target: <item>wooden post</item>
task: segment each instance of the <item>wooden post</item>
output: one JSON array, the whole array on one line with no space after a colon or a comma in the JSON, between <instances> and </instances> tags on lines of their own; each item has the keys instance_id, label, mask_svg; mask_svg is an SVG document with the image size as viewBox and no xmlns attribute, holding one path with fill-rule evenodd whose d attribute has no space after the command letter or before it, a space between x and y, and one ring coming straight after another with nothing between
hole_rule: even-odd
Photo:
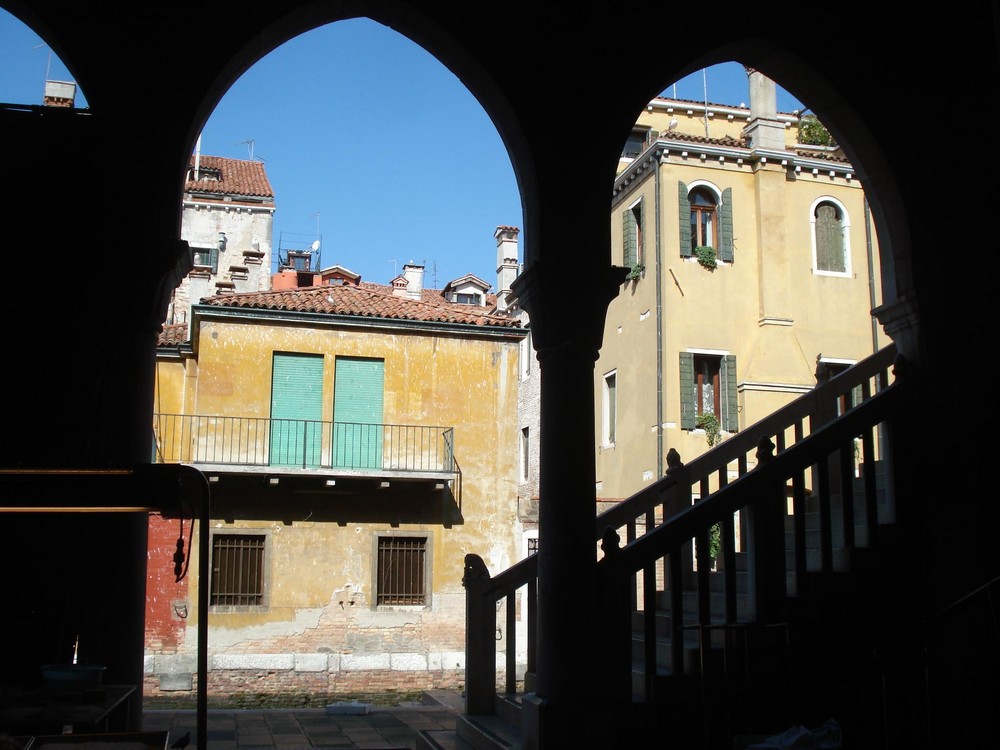
<instances>
[{"instance_id":1,"label":"wooden post","mask_svg":"<svg viewBox=\"0 0 1000 750\"><path fill-rule=\"evenodd\" d=\"M496 658L494 633L495 619L495 608L484 597L485 585L491 578L487 568L481 557L470 553L465 556L465 570L462 583L466 590L466 678L465 691L467 715L485 715L494 713L496 686Z\"/></svg>"}]
</instances>

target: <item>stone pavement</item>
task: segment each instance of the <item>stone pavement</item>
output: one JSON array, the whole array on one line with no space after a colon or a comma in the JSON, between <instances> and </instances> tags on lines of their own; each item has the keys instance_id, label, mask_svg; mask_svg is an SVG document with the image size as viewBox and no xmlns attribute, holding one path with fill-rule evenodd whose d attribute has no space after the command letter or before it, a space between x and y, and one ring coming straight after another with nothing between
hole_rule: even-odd
<instances>
[{"instance_id":1,"label":"stone pavement","mask_svg":"<svg viewBox=\"0 0 1000 750\"><path fill-rule=\"evenodd\" d=\"M142 731L169 731L168 745L184 746L186 750L301 750L355 748L378 750L393 748L415 748L418 731L422 729L454 729L456 715L462 712L463 700L460 694L442 690L426 694L423 701L388 707L371 706L369 713L335 713L323 708L307 709L209 710L207 716L207 734L205 743L201 742L196 730L196 712L192 710L144 710Z\"/></svg>"}]
</instances>

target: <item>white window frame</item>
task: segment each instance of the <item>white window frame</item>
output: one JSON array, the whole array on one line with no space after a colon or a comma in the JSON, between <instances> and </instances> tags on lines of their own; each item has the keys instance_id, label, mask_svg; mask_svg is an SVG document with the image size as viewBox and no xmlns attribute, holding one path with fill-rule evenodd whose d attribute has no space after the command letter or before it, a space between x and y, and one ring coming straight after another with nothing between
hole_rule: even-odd
<instances>
[{"instance_id":1,"label":"white window frame","mask_svg":"<svg viewBox=\"0 0 1000 750\"><path fill-rule=\"evenodd\" d=\"M531 374L531 359L533 354L533 350L531 344L531 332L529 328L526 336L521 339L519 347L520 369L520 379L522 382L528 380Z\"/></svg>"},{"instance_id":2,"label":"white window frame","mask_svg":"<svg viewBox=\"0 0 1000 750\"><path fill-rule=\"evenodd\" d=\"M812 258L812 269L814 275L848 278L853 276L851 257L850 230L851 224L850 215L843 203L832 196L820 196L811 204L809 213L810 221L810 231ZM841 213L842 218L841 227L843 243L843 249L845 256L845 271L841 272L818 269L818 253L816 233L816 208L823 203L830 203L836 206Z\"/></svg>"},{"instance_id":3,"label":"white window frame","mask_svg":"<svg viewBox=\"0 0 1000 750\"><path fill-rule=\"evenodd\" d=\"M617 393L617 368L604 374L602 381L603 385L602 392L602 445L606 447L613 447L616 441L617 433L617 408L618 404ZM609 382L614 378L614 403L611 402L611 388Z\"/></svg>"}]
</instances>

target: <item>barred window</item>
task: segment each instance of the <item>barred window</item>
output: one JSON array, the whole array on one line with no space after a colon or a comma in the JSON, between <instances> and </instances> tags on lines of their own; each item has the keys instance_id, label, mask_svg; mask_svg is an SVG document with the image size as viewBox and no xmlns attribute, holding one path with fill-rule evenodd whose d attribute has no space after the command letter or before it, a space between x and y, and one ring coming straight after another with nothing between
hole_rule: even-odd
<instances>
[{"instance_id":1,"label":"barred window","mask_svg":"<svg viewBox=\"0 0 1000 750\"><path fill-rule=\"evenodd\" d=\"M264 604L264 569L266 536L259 534L248 535L232 534L215 534L212 539L212 569L210 595L210 606L255 606Z\"/></svg>"},{"instance_id":2,"label":"barred window","mask_svg":"<svg viewBox=\"0 0 1000 750\"><path fill-rule=\"evenodd\" d=\"M377 582L376 605L427 605L427 583L426 572L427 538L412 536L382 536L377 538Z\"/></svg>"}]
</instances>

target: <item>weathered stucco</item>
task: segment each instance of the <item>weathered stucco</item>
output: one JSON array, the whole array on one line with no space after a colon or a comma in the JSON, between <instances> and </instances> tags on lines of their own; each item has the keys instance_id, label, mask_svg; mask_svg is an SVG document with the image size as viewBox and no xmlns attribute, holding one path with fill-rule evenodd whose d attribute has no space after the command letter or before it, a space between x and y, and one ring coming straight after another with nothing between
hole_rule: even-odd
<instances>
[{"instance_id":1,"label":"weathered stucco","mask_svg":"<svg viewBox=\"0 0 1000 750\"><path fill-rule=\"evenodd\" d=\"M212 520L212 532L246 530L266 536L266 601L262 607L216 608L209 613L209 650L213 659L238 655L299 656L318 653L341 656L325 665L326 689L335 692L342 670L377 673L385 670L402 675L419 675L409 681L418 688L437 678L451 685L464 660L464 641L465 601L462 579L465 553L480 553L494 572L505 568L520 556L516 498L518 446L517 405L519 330L482 335L469 328L409 331L393 325L352 328L320 320L316 326L279 320L213 319L207 310L193 341L195 358L158 362L157 408L202 415L269 417L273 353L317 354L323 356L323 419L333 420L336 356L369 357L384 359L384 423L454 427L455 456L461 468L460 512L457 521L445 524L434 514L422 522L396 523L387 512L382 522L310 520L314 513L335 518L337 494L310 494L295 517L275 520L247 511ZM428 606L374 607L374 548L378 532L427 535L431 594ZM178 658L196 649L198 617L195 584L199 578L195 537L188 580L191 608ZM316 669L303 670L292 661L280 660L266 669L313 673L310 683L290 681L315 693ZM149 668L170 674L169 654L157 653ZM376 491L366 500L378 518L380 498ZM157 692L153 673L146 689ZM245 668L231 661L224 670Z\"/></svg>"}]
</instances>

